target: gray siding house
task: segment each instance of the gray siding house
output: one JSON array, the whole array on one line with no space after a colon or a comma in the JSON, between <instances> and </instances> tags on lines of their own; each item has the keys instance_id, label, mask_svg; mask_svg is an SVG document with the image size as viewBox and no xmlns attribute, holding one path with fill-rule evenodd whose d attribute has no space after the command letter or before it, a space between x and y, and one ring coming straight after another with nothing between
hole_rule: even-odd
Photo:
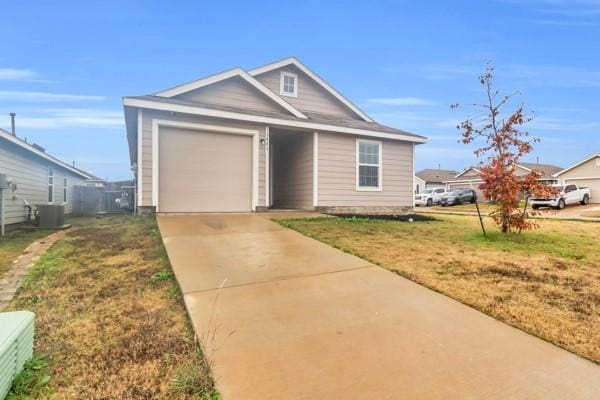
<instances>
[{"instance_id":1,"label":"gray siding house","mask_svg":"<svg viewBox=\"0 0 600 400\"><path fill-rule=\"evenodd\" d=\"M4 190L4 216L6 225L26 222L27 215L26 204L33 206L37 204L64 204L66 214L71 212L74 200L73 195L73 186L79 185L84 186L91 175L69 165L46 153L41 147L29 144L8 132L0 129L0 173L5 174L11 182L11 188Z\"/></svg>"},{"instance_id":2,"label":"gray siding house","mask_svg":"<svg viewBox=\"0 0 600 400\"><path fill-rule=\"evenodd\" d=\"M167 212L248 212L272 209L294 209L333 212L361 212L380 213L405 212L413 207L414 145L425 143L427 138L377 123L317 75L293 57L261 67L247 71L237 68L204 78L150 95L125 97L123 102L131 162L136 173L138 209L142 213Z\"/></svg>"}]
</instances>

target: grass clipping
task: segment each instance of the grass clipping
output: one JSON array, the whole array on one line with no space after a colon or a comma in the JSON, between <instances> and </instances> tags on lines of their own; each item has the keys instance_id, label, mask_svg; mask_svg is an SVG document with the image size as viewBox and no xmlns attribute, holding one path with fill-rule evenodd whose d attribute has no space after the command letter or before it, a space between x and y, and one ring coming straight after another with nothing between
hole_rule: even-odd
<instances>
[{"instance_id":1,"label":"grass clipping","mask_svg":"<svg viewBox=\"0 0 600 400\"><path fill-rule=\"evenodd\" d=\"M51 377L43 388L33 385L35 392L12 398L159 399L217 399L208 366L196 345L188 319L154 220L123 217L79 220L77 229L70 231L65 239L54 245L33 268L10 306L14 310L27 309L37 314L35 352L43 355L50 365Z\"/></svg>"}]
</instances>

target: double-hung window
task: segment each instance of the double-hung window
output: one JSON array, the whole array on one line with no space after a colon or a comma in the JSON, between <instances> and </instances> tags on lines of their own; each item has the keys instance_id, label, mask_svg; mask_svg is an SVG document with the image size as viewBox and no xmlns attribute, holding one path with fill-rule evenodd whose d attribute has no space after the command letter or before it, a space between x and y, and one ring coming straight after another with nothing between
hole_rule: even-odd
<instances>
[{"instance_id":1,"label":"double-hung window","mask_svg":"<svg viewBox=\"0 0 600 400\"><path fill-rule=\"evenodd\" d=\"M357 159L356 174L357 174L356 181L357 179L356 189L360 191L382 191L382 142L376 141L357 139L356 146Z\"/></svg>"},{"instance_id":2,"label":"double-hung window","mask_svg":"<svg viewBox=\"0 0 600 400\"><path fill-rule=\"evenodd\" d=\"M293 97L297 97L298 85L298 75L291 73L282 71L280 78L280 94L286 96Z\"/></svg>"},{"instance_id":3,"label":"double-hung window","mask_svg":"<svg viewBox=\"0 0 600 400\"><path fill-rule=\"evenodd\" d=\"M68 179L66 175L63 178L63 202L66 203L67 203L67 195Z\"/></svg>"},{"instance_id":4,"label":"double-hung window","mask_svg":"<svg viewBox=\"0 0 600 400\"><path fill-rule=\"evenodd\" d=\"M54 171L52 167L48 167L48 203L53 203L54 201Z\"/></svg>"}]
</instances>

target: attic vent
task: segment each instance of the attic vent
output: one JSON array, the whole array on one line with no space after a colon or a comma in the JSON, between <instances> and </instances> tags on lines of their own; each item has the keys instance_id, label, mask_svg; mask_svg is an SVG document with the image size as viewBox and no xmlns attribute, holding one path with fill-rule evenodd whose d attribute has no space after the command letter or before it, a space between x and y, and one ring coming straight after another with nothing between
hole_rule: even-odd
<instances>
[{"instance_id":1,"label":"attic vent","mask_svg":"<svg viewBox=\"0 0 600 400\"><path fill-rule=\"evenodd\" d=\"M31 145L33 146L33 147L42 152L45 152L45 148L44 148L41 146L35 143Z\"/></svg>"}]
</instances>

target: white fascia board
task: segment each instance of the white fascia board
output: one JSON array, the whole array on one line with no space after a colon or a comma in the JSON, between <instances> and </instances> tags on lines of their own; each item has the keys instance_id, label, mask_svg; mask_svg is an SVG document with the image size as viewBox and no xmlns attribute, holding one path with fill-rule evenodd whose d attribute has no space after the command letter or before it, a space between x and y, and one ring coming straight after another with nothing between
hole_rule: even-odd
<instances>
[{"instance_id":1,"label":"white fascia board","mask_svg":"<svg viewBox=\"0 0 600 400\"><path fill-rule=\"evenodd\" d=\"M583 164L584 164L597 157L600 157L600 153L596 154L594 154L587 158L571 166L556 173L551 176L556 177L557 177L569 171L578 167Z\"/></svg>"},{"instance_id":2,"label":"white fascia board","mask_svg":"<svg viewBox=\"0 0 600 400\"><path fill-rule=\"evenodd\" d=\"M0 129L0 137L1 137L18 146L57 165L77 175L86 179L92 179L92 177L88 175L53 157L44 152L39 150L24 142L19 139L11 134L5 131Z\"/></svg>"},{"instance_id":3,"label":"white fascia board","mask_svg":"<svg viewBox=\"0 0 600 400\"><path fill-rule=\"evenodd\" d=\"M291 57L277 62L253 69L248 72L251 76L259 75L269 71L291 65L295 66L315 81L332 95L364 120L368 122L375 122L368 115L361 110L325 81L294 57Z\"/></svg>"},{"instance_id":4,"label":"white fascia board","mask_svg":"<svg viewBox=\"0 0 600 400\"><path fill-rule=\"evenodd\" d=\"M378 138L397 140L416 143L427 143L427 138L400 134L346 127L316 123L308 121L289 120L269 117L245 114L186 105L172 104L154 101L147 99L137 99L124 97L123 104L127 106L156 110L175 112L212 117L229 119L260 123L313 130L334 132Z\"/></svg>"},{"instance_id":5,"label":"white fascia board","mask_svg":"<svg viewBox=\"0 0 600 400\"><path fill-rule=\"evenodd\" d=\"M466 169L462 172L459 174L455 176L455 178L459 178L460 177L469 171L471 171L472 170L478 172L476 173L481 173L481 171L479 169L471 167Z\"/></svg>"},{"instance_id":6,"label":"white fascia board","mask_svg":"<svg viewBox=\"0 0 600 400\"><path fill-rule=\"evenodd\" d=\"M275 94L262 84L240 68L235 68L230 70L185 84L174 87L154 94L156 96L169 98L175 96L213 84L234 77L238 76L243 79L262 93L296 117L305 119L308 117L292 106L284 100Z\"/></svg>"}]
</instances>

